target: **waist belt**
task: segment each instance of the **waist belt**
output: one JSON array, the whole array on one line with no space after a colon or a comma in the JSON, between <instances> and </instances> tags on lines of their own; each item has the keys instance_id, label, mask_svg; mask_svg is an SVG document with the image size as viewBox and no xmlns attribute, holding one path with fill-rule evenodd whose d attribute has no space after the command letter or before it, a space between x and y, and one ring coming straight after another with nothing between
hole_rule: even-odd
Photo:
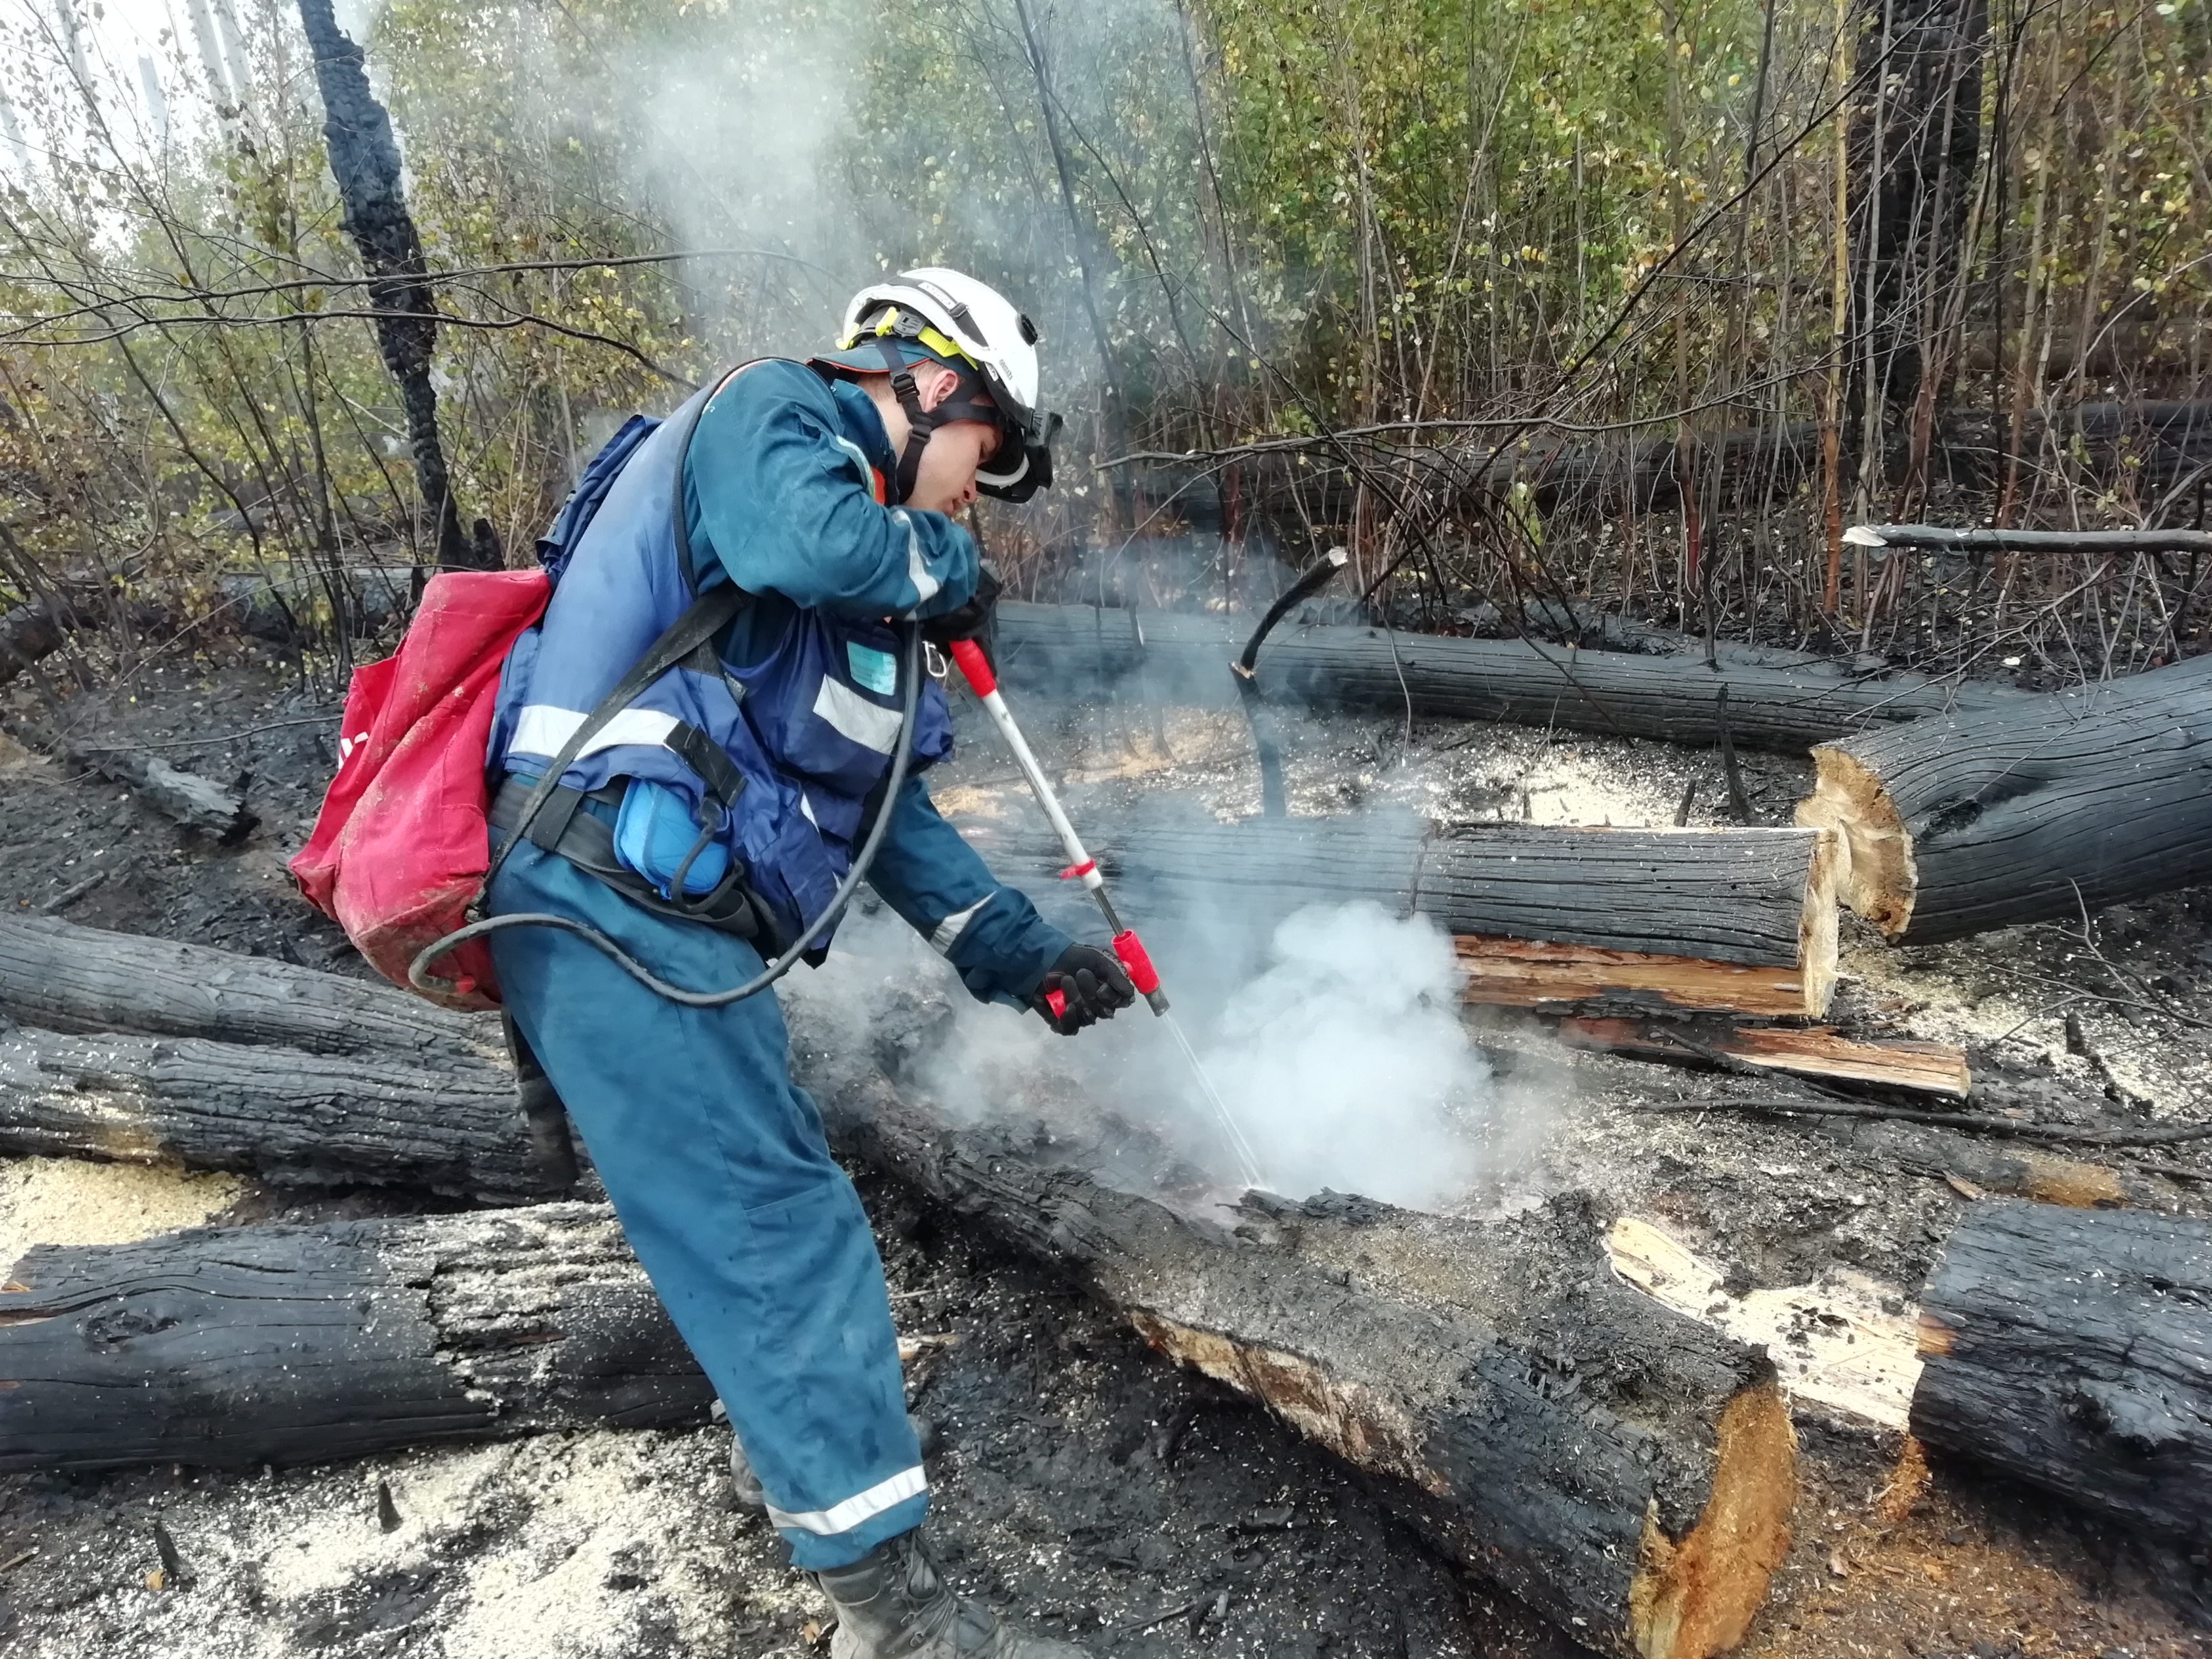
<instances>
[{"instance_id":1,"label":"waist belt","mask_svg":"<svg viewBox=\"0 0 2212 1659\"><path fill-rule=\"evenodd\" d=\"M645 908L658 914L700 923L740 938L750 939L774 932L744 880L742 861L732 856L727 872L714 889L694 898L666 899L647 881L621 863L615 852L613 825L591 811L580 810L586 801L618 809L627 787L626 779L587 793L562 785L554 789L532 823L526 838L544 851L557 854ZM534 780L511 774L500 783L492 799L489 822L495 831L510 834L536 786Z\"/></svg>"}]
</instances>

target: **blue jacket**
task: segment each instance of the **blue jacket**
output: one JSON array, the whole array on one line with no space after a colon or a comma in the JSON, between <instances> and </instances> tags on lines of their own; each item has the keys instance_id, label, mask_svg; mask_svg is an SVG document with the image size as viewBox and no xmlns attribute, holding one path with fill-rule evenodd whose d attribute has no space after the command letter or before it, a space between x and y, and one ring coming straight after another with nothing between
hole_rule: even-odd
<instances>
[{"instance_id":1,"label":"blue jacket","mask_svg":"<svg viewBox=\"0 0 2212 1659\"><path fill-rule=\"evenodd\" d=\"M579 756L562 781L584 791L629 777L623 811L663 799L680 805L679 850L698 824L713 831L712 854L678 878L696 892L736 857L789 936L822 909L863 835L864 805L887 773L902 700L890 615L931 615L965 604L977 579L976 551L968 533L943 515L885 506L880 496L894 462L882 423L866 393L793 362L769 359L705 393L682 480L695 579L702 590L732 580L756 597L717 641L714 661L690 660L648 689ZM565 561L544 623L522 638L507 662L489 753L494 769L539 773L581 719L692 597L673 538L674 459L688 405L630 453ZM995 883L978 856L935 811L918 769L896 799L870 884L947 957L978 998L1022 1001L1069 941L1018 894ZM922 689L913 751L919 769L951 752L950 723L941 690L933 681Z\"/></svg>"}]
</instances>

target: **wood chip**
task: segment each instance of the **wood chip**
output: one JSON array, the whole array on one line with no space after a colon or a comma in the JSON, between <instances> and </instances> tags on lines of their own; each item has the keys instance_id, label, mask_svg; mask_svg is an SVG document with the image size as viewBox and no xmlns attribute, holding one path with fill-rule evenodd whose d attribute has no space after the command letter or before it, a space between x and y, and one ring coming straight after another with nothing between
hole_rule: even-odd
<instances>
[{"instance_id":1,"label":"wood chip","mask_svg":"<svg viewBox=\"0 0 2212 1659\"><path fill-rule=\"evenodd\" d=\"M1944 1177L1947 1183L1962 1197L1969 1200L1977 1200L1985 1196L1985 1190L1976 1183L1955 1174L1947 1173Z\"/></svg>"}]
</instances>

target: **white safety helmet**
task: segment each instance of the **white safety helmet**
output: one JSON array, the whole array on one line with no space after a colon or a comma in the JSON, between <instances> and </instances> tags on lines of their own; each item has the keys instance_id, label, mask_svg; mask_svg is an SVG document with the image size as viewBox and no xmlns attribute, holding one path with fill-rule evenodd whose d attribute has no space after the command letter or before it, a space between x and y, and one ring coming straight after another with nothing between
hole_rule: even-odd
<instances>
[{"instance_id":1,"label":"white safety helmet","mask_svg":"<svg viewBox=\"0 0 2212 1659\"><path fill-rule=\"evenodd\" d=\"M917 360L935 359L980 381L927 414L900 388L912 431L898 480L901 498L910 489L921 449L936 426L957 419L990 419L1001 428L1001 443L975 476L978 489L1002 499L1022 501L1051 483L1050 444L1060 421L1039 410L1038 333L1032 321L990 286L954 270L932 267L910 270L859 291L846 307L836 349L814 360L863 373L892 373L896 390L900 375Z\"/></svg>"}]
</instances>

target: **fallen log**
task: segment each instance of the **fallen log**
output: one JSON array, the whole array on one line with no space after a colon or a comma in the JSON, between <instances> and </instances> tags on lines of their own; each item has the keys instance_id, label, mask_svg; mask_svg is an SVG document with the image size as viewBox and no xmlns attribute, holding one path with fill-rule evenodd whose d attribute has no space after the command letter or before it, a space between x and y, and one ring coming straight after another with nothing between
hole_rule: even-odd
<instances>
[{"instance_id":1,"label":"fallen log","mask_svg":"<svg viewBox=\"0 0 2212 1659\"><path fill-rule=\"evenodd\" d=\"M70 1156L241 1171L279 1185L391 1184L490 1204L527 1200L559 1185L530 1153L496 1018L447 1013L382 986L203 946L88 928L52 918L0 917L0 1152Z\"/></svg>"},{"instance_id":2,"label":"fallen log","mask_svg":"<svg viewBox=\"0 0 2212 1659\"><path fill-rule=\"evenodd\" d=\"M1396 914L1424 913L1458 939L1469 1000L1534 1007L1602 1001L1649 1007L1818 1017L1833 992L1837 951L1831 842L1805 830L1625 830L1510 824L1464 826L1440 837L1425 835L1415 822L1347 818L1252 819L1235 825L1182 822L1113 827L1091 849L1135 915L1159 918L1158 931L1229 919L1263 929L1308 904L1371 901ZM981 819L962 823L963 832L999 860L1002 875L1048 904L1055 899L1057 850L1031 831Z\"/></svg>"},{"instance_id":3,"label":"fallen log","mask_svg":"<svg viewBox=\"0 0 2212 1659\"><path fill-rule=\"evenodd\" d=\"M1983 682L1939 680L1899 670L1869 673L1802 662L1776 666L1729 654L1711 667L1702 654L1663 656L1575 649L1519 640L1486 641L1345 627L1281 627L1273 634L1254 682L1269 700L1425 717L1515 722L1708 747L1719 742L1723 723L1737 745L1795 752L1825 740L1950 711L2043 707L2035 695ZM1244 631L1235 619L1174 612L1001 603L995 638L1003 680L1021 690L1066 698L1126 689L1152 700L1225 707L1237 698L1231 664Z\"/></svg>"},{"instance_id":4,"label":"fallen log","mask_svg":"<svg viewBox=\"0 0 2212 1659\"><path fill-rule=\"evenodd\" d=\"M51 751L63 763L81 771L94 771L131 790L140 799L188 829L224 845L243 839L259 822L249 809L240 789L172 765L157 757L132 750L61 744Z\"/></svg>"},{"instance_id":5,"label":"fallen log","mask_svg":"<svg viewBox=\"0 0 2212 1659\"><path fill-rule=\"evenodd\" d=\"M2005 1200L1973 1205L1948 1246L1923 1294L1919 1348L1925 1362L1912 1404L1911 1430L1926 1445L1972 1456L2127 1525L2198 1544L2212 1522L2212 1228L2202 1220L2128 1210L2085 1210Z\"/></svg>"},{"instance_id":6,"label":"fallen log","mask_svg":"<svg viewBox=\"0 0 2212 1659\"><path fill-rule=\"evenodd\" d=\"M0 1023L0 1154L65 1157L241 1172L281 1186L392 1185L489 1204L521 1202L542 1195L551 1183L538 1169L523 1128L512 1075L488 1064L436 1067L399 1056L381 1060L187 1037L79 1036Z\"/></svg>"},{"instance_id":7,"label":"fallen log","mask_svg":"<svg viewBox=\"0 0 2212 1659\"><path fill-rule=\"evenodd\" d=\"M60 648L70 633L114 623L131 629L155 628L166 620L165 612L153 605L123 599L115 589L98 581L66 581L60 587L0 613L0 686L3 686Z\"/></svg>"},{"instance_id":8,"label":"fallen log","mask_svg":"<svg viewBox=\"0 0 2212 1659\"><path fill-rule=\"evenodd\" d=\"M451 1013L374 982L301 969L277 960L142 935L120 933L50 919L0 915L0 1016L58 1032L206 1037L235 1043L277 1045L316 1054L403 1057L435 1069L462 1069L477 1063L499 1065L505 1052L496 1016Z\"/></svg>"},{"instance_id":9,"label":"fallen log","mask_svg":"<svg viewBox=\"0 0 2212 1659\"><path fill-rule=\"evenodd\" d=\"M705 1421L712 1394L603 1206L554 1205L499 1212L297 1226L195 1230L127 1245L34 1249L16 1263L0 1296L0 1470L106 1468L153 1462L234 1468L319 1461L425 1444L474 1441L604 1425L656 1428Z\"/></svg>"},{"instance_id":10,"label":"fallen log","mask_svg":"<svg viewBox=\"0 0 2212 1659\"><path fill-rule=\"evenodd\" d=\"M1597 1220L1576 1197L1497 1223L1447 1220L1328 1196L1301 1206L1255 1196L1237 1231L1089 1176L1091 1167L1138 1168L1149 1138L1139 1126L1072 1109L1066 1124L981 1122L894 1085L801 1002L791 1007L797 1067L841 1147L990 1227L1093 1288L1162 1352L1247 1391L1364 1471L1433 1540L1602 1652L1652 1659L1704 1659L1740 1638L1787 1546L1796 1441L1765 1356L1668 1312L1613 1279ZM147 1245L33 1251L0 1293L0 1468L288 1461L617 1420L639 1425L697 1420L706 1389L676 1364L666 1326L626 1261L617 1264L605 1210L556 1206L506 1214L177 1235ZM878 1024L937 1030L940 1010L897 989L873 999Z\"/></svg>"},{"instance_id":11,"label":"fallen log","mask_svg":"<svg viewBox=\"0 0 2212 1659\"><path fill-rule=\"evenodd\" d=\"M2212 554L2212 532L2185 529L2117 530L2027 530L1989 527L1960 528L1920 525L1860 525L1845 531L1843 538L1847 544L1871 548L1887 547L1914 550L1967 550L2019 553Z\"/></svg>"},{"instance_id":12,"label":"fallen log","mask_svg":"<svg viewBox=\"0 0 2212 1659\"><path fill-rule=\"evenodd\" d=\"M1570 1017L1559 1021L1557 1033L1568 1045L1683 1063L1714 1065L1730 1069L1766 1070L1964 1098L1971 1092L1971 1076L1962 1050L1950 1044L1900 1041L1875 1042L1844 1037L1830 1028L1732 1027L1716 1029L1607 1017Z\"/></svg>"},{"instance_id":13,"label":"fallen log","mask_svg":"<svg viewBox=\"0 0 2212 1659\"><path fill-rule=\"evenodd\" d=\"M1929 944L2002 927L2078 915L2088 909L2212 880L2212 657L2204 657L2017 708L1950 716L1818 746L1815 791L1796 811L1799 824L1837 830L1846 853L1842 897L1894 943Z\"/></svg>"}]
</instances>

